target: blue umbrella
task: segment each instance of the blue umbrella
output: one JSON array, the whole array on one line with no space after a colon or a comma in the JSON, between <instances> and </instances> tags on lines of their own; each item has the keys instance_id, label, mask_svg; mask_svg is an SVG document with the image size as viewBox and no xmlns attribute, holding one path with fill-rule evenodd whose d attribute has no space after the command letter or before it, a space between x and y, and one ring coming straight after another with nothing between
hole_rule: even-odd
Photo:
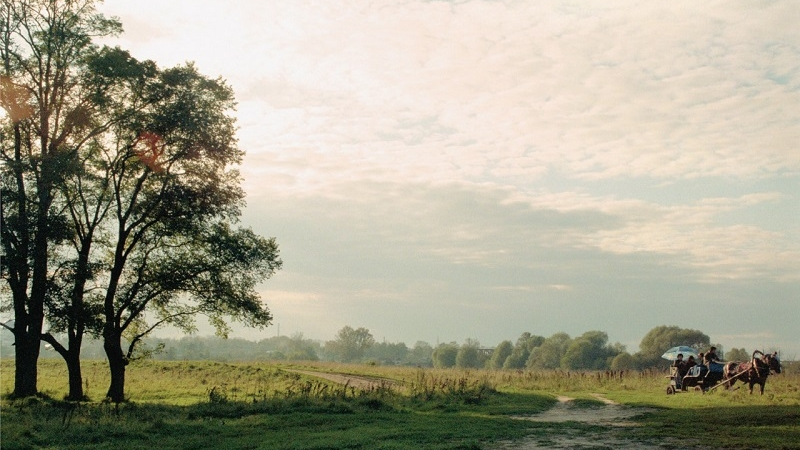
<instances>
[{"instance_id":1,"label":"blue umbrella","mask_svg":"<svg viewBox=\"0 0 800 450\"><path fill-rule=\"evenodd\" d=\"M687 346L677 346L669 349L662 355L662 358L669 360L676 360L678 354L682 354L686 359L689 356L693 356L696 358L698 357L698 353L694 348Z\"/></svg>"}]
</instances>

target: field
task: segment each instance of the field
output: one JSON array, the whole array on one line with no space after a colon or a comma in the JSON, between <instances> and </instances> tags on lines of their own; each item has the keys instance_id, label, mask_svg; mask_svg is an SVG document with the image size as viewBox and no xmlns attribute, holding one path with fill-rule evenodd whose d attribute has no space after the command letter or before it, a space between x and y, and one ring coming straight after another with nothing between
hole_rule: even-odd
<instances>
[{"instance_id":1,"label":"field","mask_svg":"<svg viewBox=\"0 0 800 450\"><path fill-rule=\"evenodd\" d=\"M311 363L303 364L140 361L129 366L126 387L130 402L115 405L99 401L77 404L60 401L66 393L66 368L59 360L41 360L39 385L44 397L14 401L6 399L13 382L13 360L3 360L0 366L2 400L0 437L2 449L219 449L426 449L651 448L800 449L800 371L786 363L784 373L769 377L764 395L749 395L746 388L666 395L664 372L587 373L508 371L468 371ZM85 392L94 400L102 399L108 382L105 361L84 361Z\"/></svg>"}]
</instances>

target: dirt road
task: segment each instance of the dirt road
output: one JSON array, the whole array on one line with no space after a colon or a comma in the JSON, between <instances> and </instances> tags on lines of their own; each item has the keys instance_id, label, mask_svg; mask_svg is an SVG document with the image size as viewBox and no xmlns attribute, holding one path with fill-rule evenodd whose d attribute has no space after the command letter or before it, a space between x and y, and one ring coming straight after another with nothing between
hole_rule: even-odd
<instances>
[{"instance_id":1,"label":"dirt road","mask_svg":"<svg viewBox=\"0 0 800 450\"><path fill-rule=\"evenodd\" d=\"M360 389L369 389L373 387L384 385L392 385L397 382L390 380L360 376L323 372L299 370L289 370L291 372L323 379L350 386Z\"/></svg>"}]
</instances>

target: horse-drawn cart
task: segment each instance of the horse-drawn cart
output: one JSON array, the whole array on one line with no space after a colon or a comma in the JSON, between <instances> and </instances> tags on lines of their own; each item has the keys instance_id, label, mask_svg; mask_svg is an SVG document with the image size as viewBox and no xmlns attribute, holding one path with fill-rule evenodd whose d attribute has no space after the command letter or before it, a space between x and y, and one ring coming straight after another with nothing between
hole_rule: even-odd
<instances>
[{"instance_id":1,"label":"horse-drawn cart","mask_svg":"<svg viewBox=\"0 0 800 450\"><path fill-rule=\"evenodd\" d=\"M710 362L707 366L700 364L690 367L686 373L682 376L678 367L671 367L669 376L670 382L666 390L668 395L687 390L691 388L704 392L712 391L721 386L731 387L737 380L749 384L751 394L755 384L760 385L762 395L766 380L770 373L781 373L781 364L776 352L769 355L757 350L753 352L751 362L729 362L725 364ZM762 358L756 358L759 353ZM663 357L667 358L668 352Z\"/></svg>"},{"instance_id":2,"label":"horse-drawn cart","mask_svg":"<svg viewBox=\"0 0 800 450\"><path fill-rule=\"evenodd\" d=\"M669 376L670 382L665 392L669 395L688 390L690 387L697 391L705 392L715 387L723 378L723 364L711 363L708 366L699 364L691 367L684 375L681 375L677 367L671 367Z\"/></svg>"}]
</instances>

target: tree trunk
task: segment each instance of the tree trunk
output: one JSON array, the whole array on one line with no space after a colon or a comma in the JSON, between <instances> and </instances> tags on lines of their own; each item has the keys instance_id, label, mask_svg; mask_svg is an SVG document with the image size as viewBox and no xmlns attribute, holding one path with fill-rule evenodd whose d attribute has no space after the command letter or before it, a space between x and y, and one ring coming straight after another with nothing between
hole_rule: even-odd
<instances>
[{"instance_id":1,"label":"tree trunk","mask_svg":"<svg viewBox=\"0 0 800 450\"><path fill-rule=\"evenodd\" d=\"M87 238L83 240L79 254L75 283L73 290L70 318L68 328L68 349L64 356L68 368L69 386L68 400L79 401L86 400L83 388L80 358L81 349L85 328L84 319L85 315L84 296L86 281L90 275L88 270L89 250L93 233L90 231Z\"/></svg>"},{"instance_id":2,"label":"tree trunk","mask_svg":"<svg viewBox=\"0 0 800 450\"><path fill-rule=\"evenodd\" d=\"M15 384L12 396L18 398L38 395L37 383L38 371L38 360L40 348L40 340L38 336L31 336L22 329L19 333L15 333Z\"/></svg>"},{"instance_id":3,"label":"tree trunk","mask_svg":"<svg viewBox=\"0 0 800 450\"><path fill-rule=\"evenodd\" d=\"M124 384L125 386L125 372L127 363L127 359L124 355L121 348L121 340L119 336L108 336L104 338L104 349L106 353L109 365L110 375L110 383L106 398L112 402L119 403L125 401Z\"/></svg>"},{"instance_id":4,"label":"tree trunk","mask_svg":"<svg viewBox=\"0 0 800 450\"><path fill-rule=\"evenodd\" d=\"M79 353L74 351L69 353L69 357L66 361L68 370L69 388L69 393L66 400L77 401L87 400L84 394L83 388L82 373Z\"/></svg>"},{"instance_id":5,"label":"tree trunk","mask_svg":"<svg viewBox=\"0 0 800 450\"><path fill-rule=\"evenodd\" d=\"M32 307L29 312L28 307L34 299L29 298L27 291L29 282L29 256L30 234L26 230L29 225L25 180L22 167L22 147L23 137L19 122L14 123L14 178L16 182L16 192L11 193L16 199L17 217L20 222L19 244L8 257L8 280L13 298L15 322L13 328L13 334L15 338L15 384L12 396L19 398L37 395L38 361L40 349L40 339L43 317L35 314L39 309ZM4 234L8 225L3 221Z\"/></svg>"},{"instance_id":6,"label":"tree trunk","mask_svg":"<svg viewBox=\"0 0 800 450\"><path fill-rule=\"evenodd\" d=\"M39 182L38 193L39 202L37 209L37 232L33 238L31 292L29 297L24 292L27 288L27 277L25 273L28 269L27 262L22 260L22 255L16 255L10 269L15 271L12 287L14 301L15 319L14 332L16 347L15 353L16 363L14 397L24 397L38 395L38 360L40 352L41 336L44 320L44 304L48 280L48 214L52 200L52 185L48 182ZM24 188L20 193L20 205L24 205ZM25 213L24 206L20 207L20 212ZM22 177L18 176L18 183L21 183Z\"/></svg>"},{"instance_id":7,"label":"tree trunk","mask_svg":"<svg viewBox=\"0 0 800 450\"><path fill-rule=\"evenodd\" d=\"M73 401L82 401L87 400L83 389L82 370L80 360L83 332L83 327L79 326L77 334L74 330L69 330L69 336L68 343L69 347L65 354L63 355L68 368L69 392L67 399Z\"/></svg>"},{"instance_id":8,"label":"tree trunk","mask_svg":"<svg viewBox=\"0 0 800 450\"><path fill-rule=\"evenodd\" d=\"M69 336L69 348L65 348L53 335L49 333L42 334L42 340L52 345L53 349L62 356L67 366L68 372L69 392L66 399L72 401L83 401L87 399L84 394L82 379L82 371L80 361L81 344L82 338L71 333Z\"/></svg>"}]
</instances>

